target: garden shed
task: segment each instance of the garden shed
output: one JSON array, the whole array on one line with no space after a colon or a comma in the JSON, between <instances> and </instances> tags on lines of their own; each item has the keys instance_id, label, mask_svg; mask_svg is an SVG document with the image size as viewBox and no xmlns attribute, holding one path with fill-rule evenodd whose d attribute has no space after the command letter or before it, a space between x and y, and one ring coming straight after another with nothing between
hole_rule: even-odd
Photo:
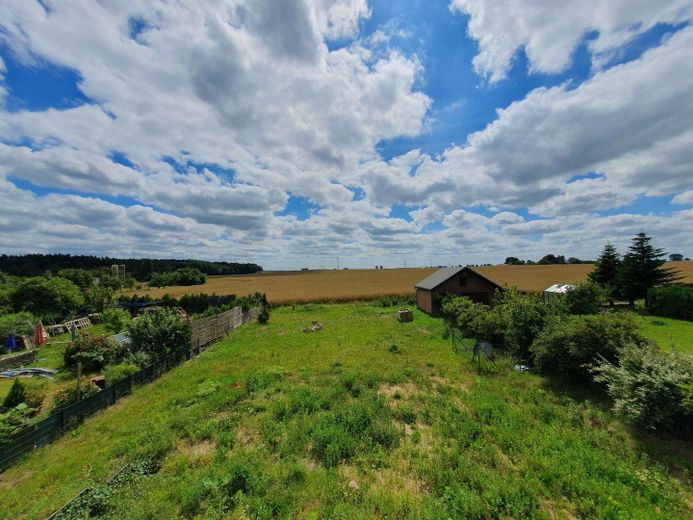
<instances>
[{"instance_id":1,"label":"garden shed","mask_svg":"<svg viewBox=\"0 0 693 520\"><path fill-rule=\"evenodd\" d=\"M559 298L560 298L568 292L572 290L576 286L569 284L553 284L553 285L544 290L543 293L544 302L548 304L555 302Z\"/></svg>"},{"instance_id":2,"label":"garden shed","mask_svg":"<svg viewBox=\"0 0 693 520\"><path fill-rule=\"evenodd\" d=\"M468 267L453 267L440 269L415 285L417 306L421 310L430 314L436 314L439 310L436 302L445 295L455 295L468 297L475 302L489 305L496 290L504 290L500 285L467 266Z\"/></svg>"}]
</instances>

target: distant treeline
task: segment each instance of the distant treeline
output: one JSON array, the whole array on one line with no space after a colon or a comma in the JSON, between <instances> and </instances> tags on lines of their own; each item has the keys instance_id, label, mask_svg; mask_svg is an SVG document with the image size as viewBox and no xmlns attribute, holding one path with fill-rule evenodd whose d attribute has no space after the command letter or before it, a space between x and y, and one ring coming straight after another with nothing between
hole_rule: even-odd
<instances>
[{"instance_id":1,"label":"distant treeline","mask_svg":"<svg viewBox=\"0 0 693 520\"><path fill-rule=\"evenodd\" d=\"M566 260L565 255L559 255L547 254L538 261L536 262L530 259L526 260L521 260L516 257L507 257L504 263L508 265L548 265L571 264L585 264L596 263L592 260L582 260L575 257L570 257Z\"/></svg>"},{"instance_id":2,"label":"distant treeline","mask_svg":"<svg viewBox=\"0 0 693 520\"><path fill-rule=\"evenodd\" d=\"M250 274L263 271L262 267L256 264L248 263L216 262L186 259L125 259L80 255L58 254L30 254L26 255L0 255L0 271L16 276L38 276L50 272L54 273L62 269L73 268L89 270L106 267L116 264L125 265L127 275L132 276L139 280L147 280L154 273L173 271L184 268L195 268L208 275Z\"/></svg>"}]
</instances>

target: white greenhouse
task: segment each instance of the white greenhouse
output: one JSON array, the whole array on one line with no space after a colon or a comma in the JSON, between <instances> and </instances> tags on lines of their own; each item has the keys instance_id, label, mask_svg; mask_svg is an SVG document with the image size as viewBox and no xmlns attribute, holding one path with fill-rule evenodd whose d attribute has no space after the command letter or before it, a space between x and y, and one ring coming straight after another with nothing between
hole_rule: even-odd
<instances>
[{"instance_id":1,"label":"white greenhouse","mask_svg":"<svg viewBox=\"0 0 693 520\"><path fill-rule=\"evenodd\" d=\"M575 287L574 285L566 284L554 284L543 291L544 302L548 304L556 301L556 300L564 295Z\"/></svg>"}]
</instances>

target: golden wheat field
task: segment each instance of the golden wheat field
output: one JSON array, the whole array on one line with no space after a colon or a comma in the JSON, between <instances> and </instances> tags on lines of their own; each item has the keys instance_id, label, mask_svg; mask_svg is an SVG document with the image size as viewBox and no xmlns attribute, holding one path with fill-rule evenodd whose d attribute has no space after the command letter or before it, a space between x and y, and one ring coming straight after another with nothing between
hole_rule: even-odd
<instances>
[{"instance_id":1,"label":"golden wheat field","mask_svg":"<svg viewBox=\"0 0 693 520\"><path fill-rule=\"evenodd\" d=\"M263 291L272 303L333 301L359 299L368 299L380 296L409 295L414 293L414 285L436 270L429 268L403 268L399 269L385 269L277 272L270 272L251 275L221 276L211 276L204 285L192 286L176 286L160 288L144 288L132 292L157 297L167 294L178 297L188 293L215 293L220 295L233 294L241 296ZM570 265L540 265L520 266L500 265L474 268L481 274L501 285L515 286L523 291L538 292L555 283L570 283L584 280L594 267L590 264ZM684 283L693 283L693 260L666 265L682 272Z\"/></svg>"}]
</instances>

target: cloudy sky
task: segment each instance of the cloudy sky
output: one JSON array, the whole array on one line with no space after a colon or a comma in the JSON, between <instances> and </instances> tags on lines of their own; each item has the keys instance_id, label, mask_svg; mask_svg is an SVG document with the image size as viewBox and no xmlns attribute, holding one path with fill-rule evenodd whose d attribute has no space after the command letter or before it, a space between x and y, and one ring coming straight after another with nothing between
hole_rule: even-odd
<instances>
[{"instance_id":1,"label":"cloudy sky","mask_svg":"<svg viewBox=\"0 0 693 520\"><path fill-rule=\"evenodd\" d=\"M106 0L3 0L0 9L0 252L64 252L118 256L181 257L257 262L269 269L348 266L498 263L508 255L537 259L547 253L594 258L608 239L624 250L629 238L642 229L654 237L656 246L693 256L693 2L689 0L445 0L208 0L156 0L145 2Z\"/></svg>"}]
</instances>

